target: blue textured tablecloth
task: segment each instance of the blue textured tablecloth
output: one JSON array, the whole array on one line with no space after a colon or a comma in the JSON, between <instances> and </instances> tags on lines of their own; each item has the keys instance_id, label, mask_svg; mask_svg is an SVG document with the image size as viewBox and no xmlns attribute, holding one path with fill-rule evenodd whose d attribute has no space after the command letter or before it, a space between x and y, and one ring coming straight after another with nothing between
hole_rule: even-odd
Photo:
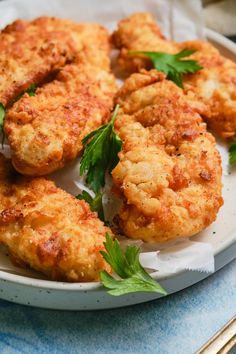
<instances>
[{"instance_id":1,"label":"blue textured tablecloth","mask_svg":"<svg viewBox=\"0 0 236 354\"><path fill-rule=\"evenodd\" d=\"M0 300L0 353L81 353L85 354L100 353L133 353L184 354L193 353L236 313L236 260L235 260L207 279L185 290L162 299L148 303L121 309L91 312L72 312L44 310L17 305Z\"/></svg>"}]
</instances>

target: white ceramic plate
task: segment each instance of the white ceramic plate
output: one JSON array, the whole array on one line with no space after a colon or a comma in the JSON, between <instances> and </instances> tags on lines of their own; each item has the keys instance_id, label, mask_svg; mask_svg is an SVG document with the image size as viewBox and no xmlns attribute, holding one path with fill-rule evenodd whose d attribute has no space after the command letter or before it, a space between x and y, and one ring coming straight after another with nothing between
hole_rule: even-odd
<instances>
[{"instance_id":1,"label":"white ceramic plate","mask_svg":"<svg viewBox=\"0 0 236 354\"><path fill-rule=\"evenodd\" d=\"M108 295L99 283L80 283L72 284L60 282L56 282L40 279L36 273L34 278L27 276L17 275L17 268L12 266L6 256L0 253L0 269L8 265L10 271L0 271L0 298L22 304L53 309L70 310L86 310L112 308L120 307L149 301L158 298L159 294L137 293L131 294L119 297L115 297ZM228 167L225 163L223 180L224 186L223 193L225 204L221 209L216 222L203 232L193 237L193 240L210 243L212 244L214 251L216 271L236 257L236 209L235 205L236 195L236 171L227 172ZM160 273L155 277L170 294L185 288L209 276L209 274L193 271L182 271L165 277ZM207 29L206 33L208 40L218 47L222 54L232 59L236 60L236 45L219 34L213 31ZM224 161L227 161L227 148L222 145L218 145Z\"/></svg>"}]
</instances>

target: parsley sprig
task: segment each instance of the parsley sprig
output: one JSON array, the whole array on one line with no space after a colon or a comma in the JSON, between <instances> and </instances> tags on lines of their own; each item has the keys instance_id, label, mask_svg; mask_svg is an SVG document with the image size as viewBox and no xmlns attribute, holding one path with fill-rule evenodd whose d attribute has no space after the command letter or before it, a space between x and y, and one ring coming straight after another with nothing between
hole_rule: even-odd
<instances>
[{"instance_id":1,"label":"parsley sprig","mask_svg":"<svg viewBox=\"0 0 236 354\"><path fill-rule=\"evenodd\" d=\"M106 251L100 251L103 257L106 261L112 268L112 269L119 277L116 278L112 276L106 271L104 270L100 272L100 278L102 283L105 287L109 289L108 292L111 295L118 296L123 295L128 293L139 292L154 292L159 293L163 295L167 294L165 290L150 276L140 264L139 259L140 250L137 246L133 245L128 245L124 253L122 253L120 245L118 240L116 239L113 241L111 236L107 232L106 237L106 241L104 244Z\"/></svg>"},{"instance_id":2,"label":"parsley sprig","mask_svg":"<svg viewBox=\"0 0 236 354\"><path fill-rule=\"evenodd\" d=\"M33 82L31 85L30 83L30 85L26 92L27 92L29 96L35 96L36 86Z\"/></svg>"},{"instance_id":3,"label":"parsley sprig","mask_svg":"<svg viewBox=\"0 0 236 354\"><path fill-rule=\"evenodd\" d=\"M144 55L148 57L152 61L154 68L166 74L168 79L176 83L177 86L183 88L183 74L190 73L194 73L202 68L196 60L181 60L182 58L187 57L197 51L195 50L188 49L184 49L176 54L170 54L162 52L135 51L130 51L129 54L132 55Z\"/></svg>"},{"instance_id":4,"label":"parsley sprig","mask_svg":"<svg viewBox=\"0 0 236 354\"><path fill-rule=\"evenodd\" d=\"M3 126L5 115L5 109L2 103L0 103L0 128L3 133Z\"/></svg>"},{"instance_id":5,"label":"parsley sprig","mask_svg":"<svg viewBox=\"0 0 236 354\"><path fill-rule=\"evenodd\" d=\"M101 219L99 220L105 221L104 214L102 199L102 193L97 193L94 198L86 191L85 190L81 192L83 193L76 196L76 198L80 200L85 200L90 206L91 210L97 212L98 216Z\"/></svg>"},{"instance_id":6,"label":"parsley sprig","mask_svg":"<svg viewBox=\"0 0 236 354\"><path fill-rule=\"evenodd\" d=\"M95 193L99 192L101 188L105 186L105 175L106 171L111 172L118 162L118 154L121 149L122 143L121 139L117 135L114 130L114 124L117 113L119 109L119 105L117 105L108 124L102 126L96 130L87 135L82 141L82 142L85 147L80 166L80 175L87 174L86 181L91 188Z\"/></svg>"},{"instance_id":7,"label":"parsley sprig","mask_svg":"<svg viewBox=\"0 0 236 354\"><path fill-rule=\"evenodd\" d=\"M234 140L231 144L229 148L229 159L230 165L235 165L236 163L236 140Z\"/></svg>"},{"instance_id":8,"label":"parsley sprig","mask_svg":"<svg viewBox=\"0 0 236 354\"><path fill-rule=\"evenodd\" d=\"M76 198L80 199L85 199L90 205L92 211L97 211L100 219L104 220L101 189L105 184L105 175L106 171L111 172L118 162L118 154L121 149L122 143L121 139L117 136L114 130L114 124L119 107L117 104L112 115L110 122L87 135L82 141L85 147L80 166L80 175L87 174L86 181L95 193L95 198L85 191ZM109 294L116 296L139 291L146 292L156 292L165 295L165 291L145 270L140 264L139 259L140 249L133 245L128 245L123 255L118 240L113 241L111 236L107 232L106 237L106 241L104 244L106 251L100 251L104 259L111 267L118 277L114 277L104 270L100 272L100 278L102 283L108 290Z\"/></svg>"},{"instance_id":9,"label":"parsley sprig","mask_svg":"<svg viewBox=\"0 0 236 354\"><path fill-rule=\"evenodd\" d=\"M29 96L35 96L36 86L33 82L32 85L31 83L27 90L22 92L14 99L14 103L18 101L25 93L28 93Z\"/></svg>"}]
</instances>

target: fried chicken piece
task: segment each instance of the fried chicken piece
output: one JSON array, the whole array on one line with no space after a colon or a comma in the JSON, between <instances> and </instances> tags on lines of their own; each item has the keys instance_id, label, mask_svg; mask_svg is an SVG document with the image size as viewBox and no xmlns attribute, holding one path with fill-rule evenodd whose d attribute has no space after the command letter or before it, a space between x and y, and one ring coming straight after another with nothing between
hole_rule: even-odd
<instances>
[{"instance_id":1,"label":"fried chicken piece","mask_svg":"<svg viewBox=\"0 0 236 354\"><path fill-rule=\"evenodd\" d=\"M45 274L51 279L74 282L99 280L99 272L105 268L110 273L110 268L98 251L104 249L105 233L110 231L98 218L96 214L91 211L87 203L77 199L55 186L53 182L43 178L27 179L18 175L13 169L9 161L0 153L0 242L7 246L14 262L28 266Z\"/></svg>"},{"instance_id":2,"label":"fried chicken piece","mask_svg":"<svg viewBox=\"0 0 236 354\"><path fill-rule=\"evenodd\" d=\"M102 48L97 39L95 44L85 48L73 63L65 66L53 81L37 89L35 96L30 97L27 93L9 109L5 119L4 130L11 148L13 165L20 172L25 175L40 176L50 173L64 166L66 162L75 159L80 153L83 147L81 141L87 134L96 129L108 120L113 106L114 95L116 91L116 85L114 75L110 73L108 50L108 35L104 39L106 47Z\"/></svg>"},{"instance_id":3,"label":"fried chicken piece","mask_svg":"<svg viewBox=\"0 0 236 354\"><path fill-rule=\"evenodd\" d=\"M185 89L193 92L199 100L206 104L206 110L202 114L210 129L225 138L233 138L236 134L236 64L230 60L221 55L217 49L209 43L202 41L193 41L177 43L165 39L151 14L145 13L137 13L119 22L118 30L113 33L113 41L115 46L121 50L119 60L119 64L124 68L133 71L137 71L142 68L150 69L152 65L150 61L142 56L135 56L128 55L128 51L158 51L170 53L176 53L185 48L198 50L188 58L198 60L204 69L192 74L188 74L184 75L184 85Z\"/></svg>"},{"instance_id":4,"label":"fried chicken piece","mask_svg":"<svg viewBox=\"0 0 236 354\"><path fill-rule=\"evenodd\" d=\"M203 230L215 220L217 213L223 202L221 195L221 161L219 153L216 149L214 137L206 131L206 126L197 111L199 107L199 102L188 101L187 95L171 81L165 79L165 75L155 70L147 72L143 69L141 73L133 74L126 80L118 95L117 101L121 106L116 121L115 129L123 142L122 150L119 155L120 161L112 172L115 187L124 201L124 205L117 218L121 229L127 237L141 239L148 242L163 242L180 237L189 237Z\"/></svg>"},{"instance_id":5,"label":"fried chicken piece","mask_svg":"<svg viewBox=\"0 0 236 354\"><path fill-rule=\"evenodd\" d=\"M120 66L125 70L132 72L138 71L142 68L151 68L152 66L150 60L142 56L132 56L127 53L130 51L161 51L172 54L178 52L178 45L172 41L167 41L160 29L157 25L152 15L144 12L142 13L136 13L122 20L118 24L118 28L112 35L112 41L116 48L120 49L120 52L118 60Z\"/></svg>"},{"instance_id":6,"label":"fried chicken piece","mask_svg":"<svg viewBox=\"0 0 236 354\"><path fill-rule=\"evenodd\" d=\"M59 69L67 62L71 62L76 54L83 49L84 45L89 45L97 41L101 48L107 49L107 33L104 28L96 24L78 24L71 21L50 17L41 17L31 21L17 20L0 32L0 101L5 107L12 103L16 97L26 90L32 83L37 84L42 83L51 74ZM109 60L106 65L109 66Z\"/></svg>"},{"instance_id":7,"label":"fried chicken piece","mask_svg":"<svg viewBox=\"0 0 236 354\"><path fill-rule=\"evenodd\" d=\"M184 85L186 92L191 91L196 95L196 97L207 105L207 110L202 114L210 129L223 138L235 138L236 134L236 63L220 55L219 51L210 44L206 42L198 41L191 41L181 43L182 48L195 49L198 51L188 58L198 60L203 69L193 74L184 75Z\"/></svg>"},{"instance_id":8,"label":"fried chicken piece","mask_svg":"<svg viewBox=\"0 0 236 354\"><path fill-rule=\"evenodd\" d=\"M110 115L111 110L113 106L113 94L116 90L115 80L112 74L87 64L72 64L67 66L62 70L54 81L38 89L34 97L29 97L27 94L20 100L9 110L5 120L4 130L9 142L11 148L14 167L20 172L25 175L42 176L58 169L64 166L66 162L72 160L78 156L82 149L82 140L86 135L106 122Z\"/></svg>"}]
</instances>

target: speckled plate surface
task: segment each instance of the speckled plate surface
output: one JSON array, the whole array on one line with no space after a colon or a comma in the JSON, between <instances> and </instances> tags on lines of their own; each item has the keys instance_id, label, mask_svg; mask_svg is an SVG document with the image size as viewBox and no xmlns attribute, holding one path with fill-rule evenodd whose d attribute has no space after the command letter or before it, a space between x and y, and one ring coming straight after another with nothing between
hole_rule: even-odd
<instances>
[{"instance_id":1,"label":"speckled plate surface","mask_svg":"<svg viewBox=\"0 0 236 354\"><path fill-rule=\"evenodd\" d=\"M108 295L99 283L79 283L73 284L49 281L41 278L39 274L31 272L33 277L18 275L19 270L11 264L4 252L0 252L0 269L9 269L0 271L0 298L22 304L54 309L79 310L86 310L112 308L120 307L145 302L158 298L159 294L136 293L119 297L115 297ZM224 205L221 209L216 222L203 232L191 238L196 241L211 243L214 249L215 263L215 272L236 257L236 209L235 205L236 195L236 169L229 172L227 163L228 157L227 147L223 143L218 143L218 147L221 153L223 161L223 181L224 187L223 189ZM170 294L185 288L209 276L210 274L192 271L184 271L167 276L163 276L160 271L157 277L155 276L166 290ZM206 33L208 40L212 42L220 50L223 55L235 60L236 56L236 45L219 34L213 31L207 29Z\"/></svg>"}]
</instances>

